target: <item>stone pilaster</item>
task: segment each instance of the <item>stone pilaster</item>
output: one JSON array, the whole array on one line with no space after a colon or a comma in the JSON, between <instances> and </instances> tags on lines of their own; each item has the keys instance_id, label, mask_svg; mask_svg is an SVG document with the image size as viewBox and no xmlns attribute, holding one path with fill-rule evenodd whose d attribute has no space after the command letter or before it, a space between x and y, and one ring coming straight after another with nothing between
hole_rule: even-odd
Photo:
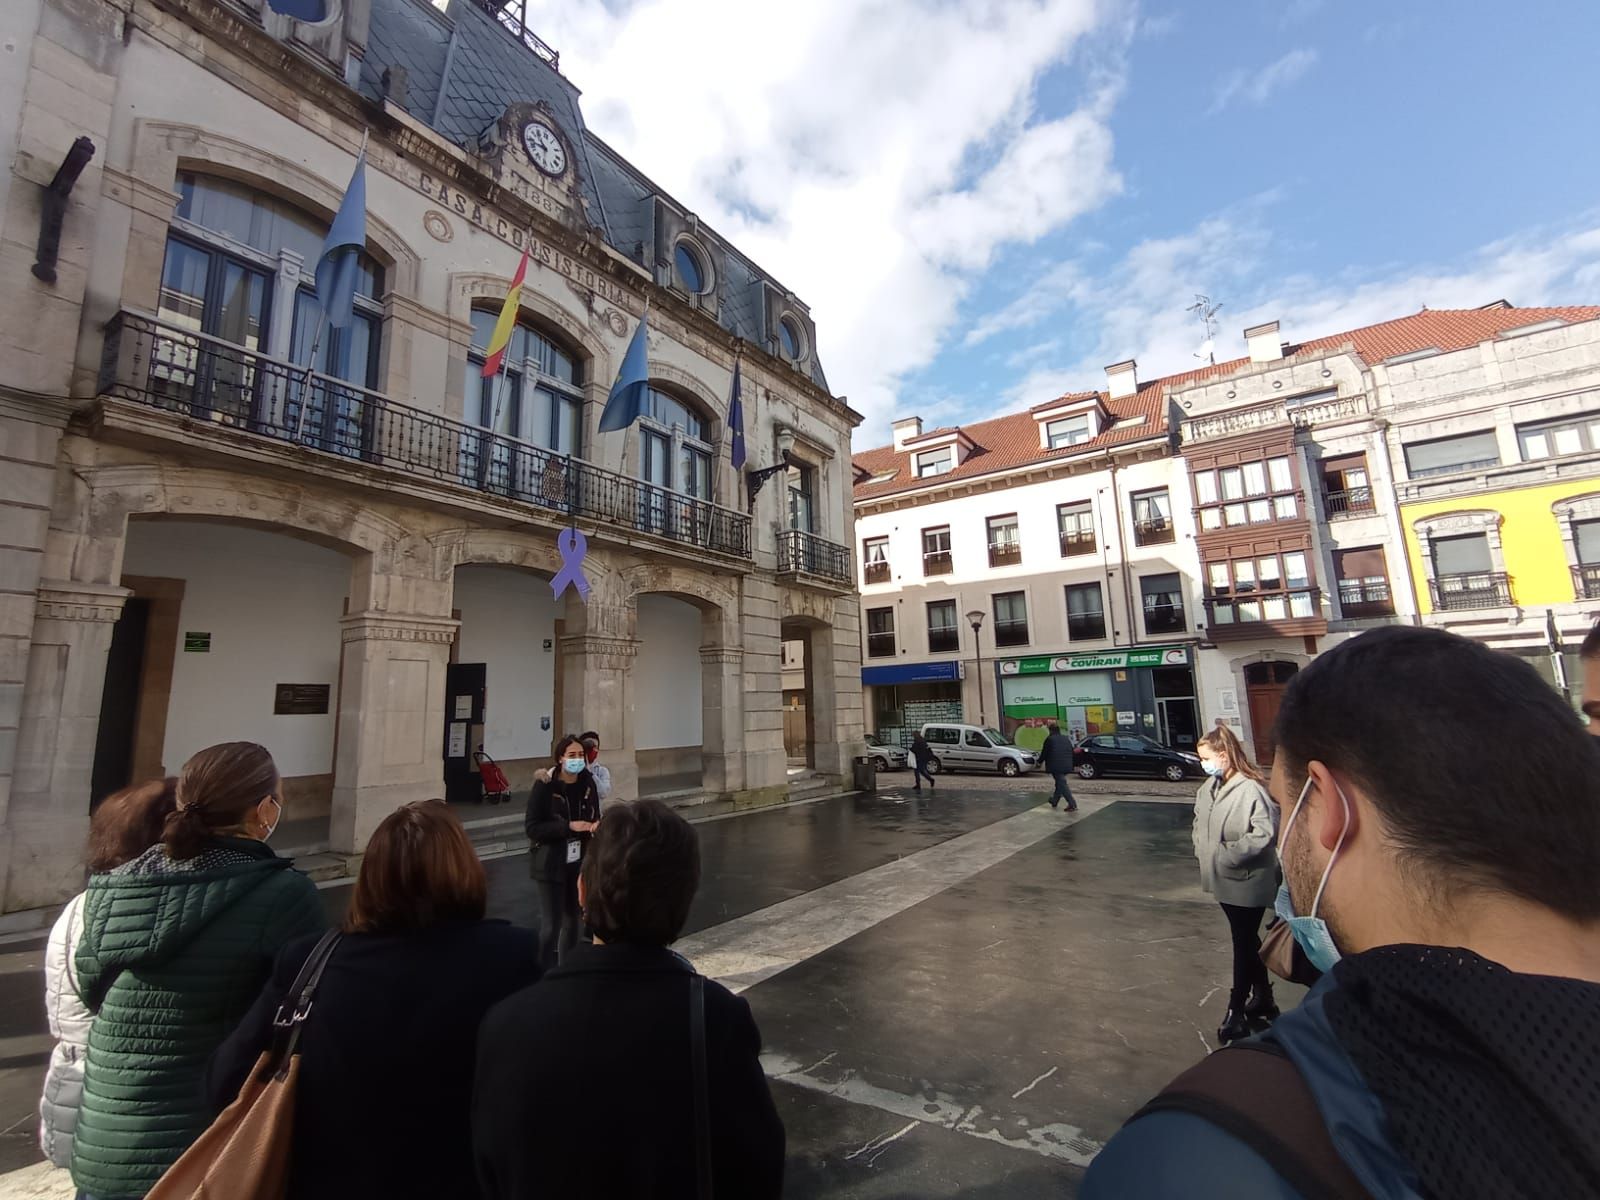
<instances>
[{"instance_id":1,"label":"stone pilaster","mask_svg":"<svg viewBox=\"0 0 1600 1200\"><path fill-rule=\"evenodd\" d=\"M38 587L16 747L15 775L3 819L4 895L0 908L7 911L37 907L69 899L83 884L83 853L90 813L90 792L107 658L114 626L129 592L121 587L46 580Z\"/></svg>"},{"instance_id":2,"label":"stone pilaster","mask_svg":"<svg viewBox=\"0 0 1600 1200\"><path fill-rule=\"evenodd\" d=\"M743 649L729 646L703 646L699 649L702 668L702 728L703 788L710 793L729 793L742 791L746 787L742 740L744 719Z\"/></svg>"},{"instance_id":3,"label":"stone pilaster","mask_svg":"<svg viewBox=\"0 0 1600 1200\"><path fill-rule=\"evenodd\" d=\"M635 745L633 676L640 643L635 637L606 633L589 633L565 636L560 639L560 651L563 657L562 726L555 734L576 733L592 729L601 736L602 758L612 777L614 799L633 800L638 799L638 771Z\"/></svg>"},{"instance_id":4,"label":"stone pilaster","mask_svg":"<svg viewBox=\"0 0 1600 1200\"><path fill-rule=\"evenodd\" d=\"M359 854L382 819L401 804L442 795L446 684L445 675L458 621L425 614L360 611L342 619L342 678L330 834L333 851Z\"/></svg>"}]
</instances>

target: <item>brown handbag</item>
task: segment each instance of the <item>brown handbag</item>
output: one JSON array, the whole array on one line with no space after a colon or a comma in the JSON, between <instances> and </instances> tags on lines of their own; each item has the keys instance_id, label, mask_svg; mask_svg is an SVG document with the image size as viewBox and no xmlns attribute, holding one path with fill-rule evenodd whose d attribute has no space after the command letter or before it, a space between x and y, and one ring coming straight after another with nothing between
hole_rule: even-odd
<instances>
[{"instance_id":1,"label":"brown handbag","mask_svg":"<svg viewBox=\"0 0 1600 1200\"><path fill-rule=\"evenodd\" d=\"M318 942L274 1018L275 1044L260 1056L237 1097L166 1172L147 1195L145 1200L282 1200L286 1194L293 1135L295 1097L300 1063L298 1045L301 1029L311 1009L316 988L341 934L331 930Z\"/></svg>"},{"instance_id":2,"label":"brown handbag","mask_svg":"<svg viewBox=\"0 0 1600 1200\"><path fill-rule=\"evenodd\" d=\"M1262 961L1272 973L1285 980L1293 981L1294 965L1293 955L1295 943L1289 923L1278 917L1267 929L1262 939L1259 954Z\"/></svg>"}]
</instances>

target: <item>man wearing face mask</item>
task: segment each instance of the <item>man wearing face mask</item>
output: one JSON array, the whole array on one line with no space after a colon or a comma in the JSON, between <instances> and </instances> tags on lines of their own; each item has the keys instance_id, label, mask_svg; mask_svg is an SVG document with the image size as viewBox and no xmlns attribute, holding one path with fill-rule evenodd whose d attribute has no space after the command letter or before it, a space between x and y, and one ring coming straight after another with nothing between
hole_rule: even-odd
<instances>
[{"instance_id":1,"label":"man wearing face mask","mask_svg":"<svg viewBox=\"0 0 1600 1200\"><path fill-rule=\"evenodd\" d=\"M1272 791L1284 814L1279 846L1287 883L1277 905L1323 980L1266 1034L1217 1053L1186 1073L1130 1121L1097 1158L1079 1195L1087 1200L1237 1197L1306 1200L1600 1196L1600 1097L1591 1074L1600 1046L1600 758L1566 704L1525 662L1439 630L1392 626L1369 632L1320 656L1289 684L1278 719Z\"/></svg>"},{"instance_id":2,"label":"man wearing face mask","mask_svg":"<svg viewBox=\"0 0 1600 1200\"><path fill-rule=\"evenodd\" d=\"M1600 742L1600 622L1597 622L1581 643L1580 654L1583 675L1582 696L1582 710L1588 722L1588 732Z\"/></svg>"}]
</instances>

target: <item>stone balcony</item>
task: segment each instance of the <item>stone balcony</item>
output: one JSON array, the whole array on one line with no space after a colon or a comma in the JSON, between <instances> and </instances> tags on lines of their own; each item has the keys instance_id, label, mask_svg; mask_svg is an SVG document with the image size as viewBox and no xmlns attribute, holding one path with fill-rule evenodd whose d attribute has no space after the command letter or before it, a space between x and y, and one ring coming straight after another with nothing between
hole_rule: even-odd
<instances>
[{"instance_id":1,"label":"stone balcony","mask_svg":"<svg viewBox=\"0 0 1600 1200\"><path fill-rule=\"evenodd\" d=\"M431 498L511 510L514 519L556 530L576 524L591 536L747 570L752 564L750 515L594 466L589 462L394 401L382 394L126 310L108 324L98 389L103 402L98 420L102 435L145 441L164 438L332 477L394 489L397 481L420 486Z\"/></svg>"}]
</instances>

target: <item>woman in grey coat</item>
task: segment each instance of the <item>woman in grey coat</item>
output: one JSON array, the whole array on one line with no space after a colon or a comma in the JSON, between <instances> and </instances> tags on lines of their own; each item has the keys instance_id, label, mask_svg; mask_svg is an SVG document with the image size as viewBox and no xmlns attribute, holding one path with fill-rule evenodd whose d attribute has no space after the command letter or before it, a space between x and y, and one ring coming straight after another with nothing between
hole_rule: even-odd
<instances>
[{"instance_id":1,"label":"woman in grey coat","mask_svg":"<svg viewBox=\"0 0 1600 1200\"><path fill-rule=\"evenodd\" d=\"M1209 778L1197 792L1193 830L1193 842L1204 890L1217 898L1230 927L1233 957L1232 983L1227 1012L1218 1031L1219 1041L1225 1045L1269 1024L1278 1014L1266 969L1260 958L1260 925L1265 910L1273 904L1280 880L1276 848L1278 811L1259 772L1248 761L1239 739L1228 727L1220 725L1199 738L1197 753Z\"/></svg>"}]
</instances>

